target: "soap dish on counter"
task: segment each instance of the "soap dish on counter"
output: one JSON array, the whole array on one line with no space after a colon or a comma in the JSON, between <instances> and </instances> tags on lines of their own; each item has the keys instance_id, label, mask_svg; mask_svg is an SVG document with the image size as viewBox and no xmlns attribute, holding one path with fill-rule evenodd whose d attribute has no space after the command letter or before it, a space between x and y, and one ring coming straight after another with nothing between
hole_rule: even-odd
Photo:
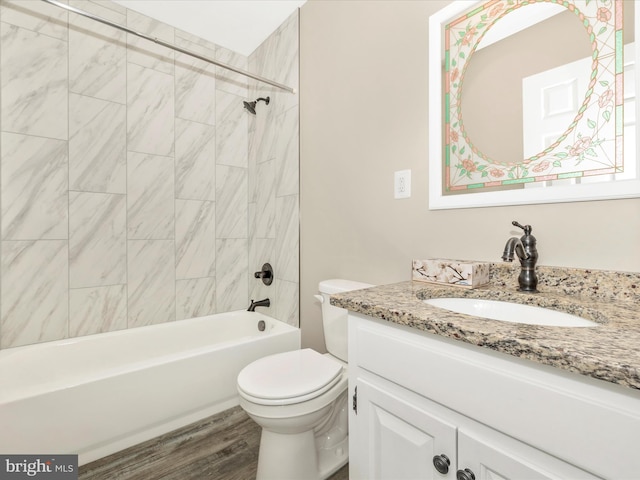
<instances>
[{"instance_id":1,"label":"soap dish on counter","mask_svg":"<svg viewBox=\"0 0 640 480\"><path fill-rule=\"evenodd\" d=\"M412 265L412 280L444 285L449 285L467 288L476 288L488 285L489 281L489 269L490 263L483 262L443 259L430 259L426 260L413 260Z\"/></svg>"}]
</instances>

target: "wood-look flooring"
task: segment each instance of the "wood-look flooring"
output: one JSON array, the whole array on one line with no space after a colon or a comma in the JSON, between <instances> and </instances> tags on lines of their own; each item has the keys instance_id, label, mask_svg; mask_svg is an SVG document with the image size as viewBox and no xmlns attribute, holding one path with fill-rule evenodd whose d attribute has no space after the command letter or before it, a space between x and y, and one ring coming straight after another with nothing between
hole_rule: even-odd
<instances>
[{"instance_id":1,"label":"wood-look flooring","mask_svg":"<svg viewBox=\"0 0 640 480\"><path fill-rule=\"evenodd\" d=\"M82 466L79 469L79 480L203 480L207 479L224 480L255 480L261 429L239 406L208 418ZM348 464L332 476L329 480L348 480Z\"/></svg>"}]
</instances>

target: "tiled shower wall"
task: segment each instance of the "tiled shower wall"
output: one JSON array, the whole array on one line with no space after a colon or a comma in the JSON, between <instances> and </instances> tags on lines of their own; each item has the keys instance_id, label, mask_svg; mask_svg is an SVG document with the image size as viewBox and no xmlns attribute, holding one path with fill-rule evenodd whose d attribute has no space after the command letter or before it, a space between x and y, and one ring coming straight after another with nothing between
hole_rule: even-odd
<instances>
[{"instance_id":1,"label":"tiled shower wall","mask_svg":"<svg viewBox=\"0 0 640 480\"><path fill-rule=\"evenodd\" d=\"M264 286L261 282L251 281L251 297L255 299L267 297L273 299L275 291L277 317L293 325L299 325L299 118L298 95L287 93L264 84L253 83L250 95L252 99L270 97L270 103L259 102L256 108L258 115L249 117L249 202L250 232L249 259L250 265L262 265L265 258L272 259L276 280L271 286ZM298 14L294 12L249 58L248 70L264 77L275 80L298 90L299 57L298 52Z\"/></svg>"},{"instance_id":2,"label":"tiled shower wall","mask_svg":"<svg viewBox=\"0 0 640 480\"><path fill-rule=\"evenodd\" d=\"M0 110L0 226L0 348L141 326L245 308L250 297L269 296L273 306L265 313L298 325L298 96L273 90L256 90L254 83L222 69L40 1L0 1ZM295 13L249 59L105 0L70 0L68 4L165 41L246 70L251 68L297 87L298 21ZM271 287L259 287L252 273L268 260L274 265L277 279ZM242 109L242 101L257 94L269 94L273 100L267 108L262 102L255 118Z\"/></svg>"}]
</instances>

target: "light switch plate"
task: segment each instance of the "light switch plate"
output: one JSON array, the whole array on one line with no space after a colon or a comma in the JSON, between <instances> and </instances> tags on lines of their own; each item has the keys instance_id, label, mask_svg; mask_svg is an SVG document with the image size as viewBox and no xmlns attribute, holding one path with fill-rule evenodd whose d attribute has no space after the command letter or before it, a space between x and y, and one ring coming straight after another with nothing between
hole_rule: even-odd
<instances>
[{"instance_id":1,"label":"light switch plate","mask_svg":"<svg viewBox=\"0 0 640 480\"><path fill-rule=\"evenodd\" d=\"M411 170L403 170L394 172L394 198L396 199L409 198L411 195Z\"/></svg>"}]
</instances>

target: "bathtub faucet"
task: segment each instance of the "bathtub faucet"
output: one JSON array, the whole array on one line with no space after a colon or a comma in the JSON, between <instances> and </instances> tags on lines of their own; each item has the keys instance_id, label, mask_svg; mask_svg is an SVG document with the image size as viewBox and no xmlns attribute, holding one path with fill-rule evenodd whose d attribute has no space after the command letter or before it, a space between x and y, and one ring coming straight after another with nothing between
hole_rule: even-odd
<instances>
[{"instance_id":1,"label":"bathtub faucet","mask_svg":"<svg viewBox=\"0 0 640 480\"><path fill-rule=\"evenodd\" d=\"M251 312L255 311L256 306L257 307L268 307L270 306L270 302L269 298L267 298L262 300L256 301L251 300L251 303L247 311L251 311Z\"/></svg>"}]
</instances>

